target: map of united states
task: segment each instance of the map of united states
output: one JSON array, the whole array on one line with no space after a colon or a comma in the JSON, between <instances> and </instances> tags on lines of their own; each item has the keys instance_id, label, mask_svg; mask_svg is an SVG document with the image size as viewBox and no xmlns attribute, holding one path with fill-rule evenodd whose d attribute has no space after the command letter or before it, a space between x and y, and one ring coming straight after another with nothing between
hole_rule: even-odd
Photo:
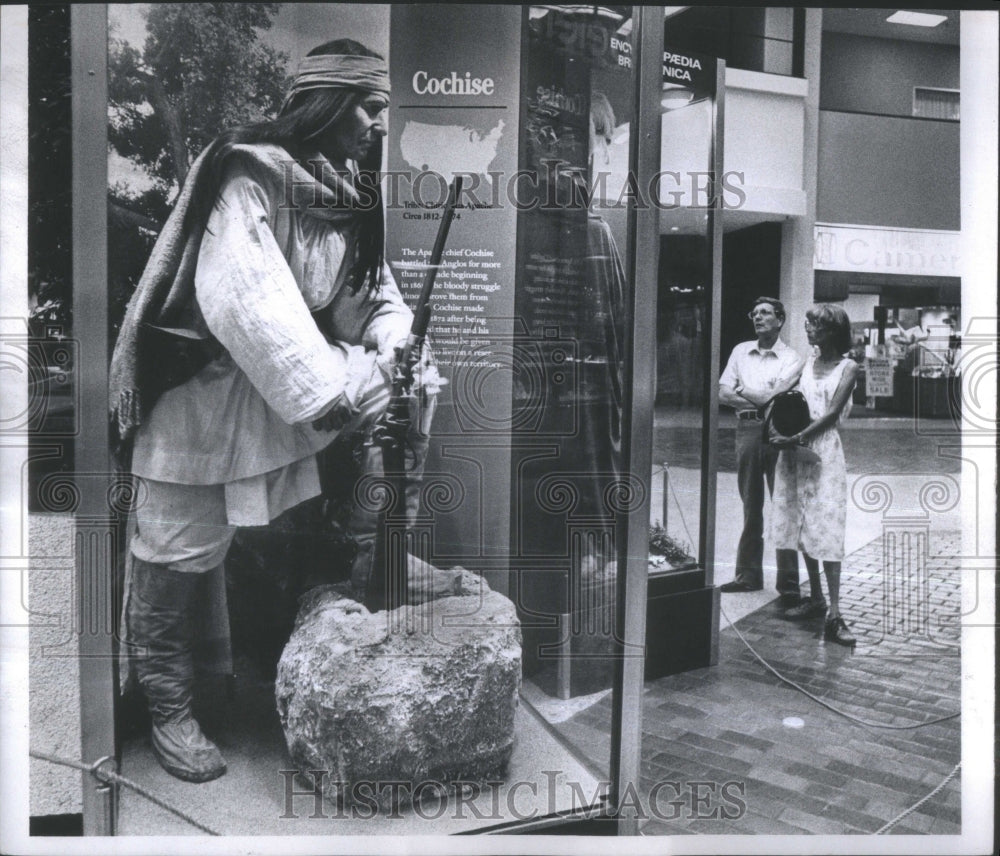
<instances>
[{"instance_id":1,"label":"map of united states","mask_svg":"<svg viewBox=\"0 0 1000 856\"><path fill-rule=\"evenodd\" d=\"M505 124L503 120L499 120L496 126L484 135L477 129L456 125L440 125L411 121L406 123L402 132L400 143L402 157L411 168L420 171L433 171L448 179L455 173L469 173L483 175L489 183L488 171L495 157Z\"/></svg>"}]
</instances>

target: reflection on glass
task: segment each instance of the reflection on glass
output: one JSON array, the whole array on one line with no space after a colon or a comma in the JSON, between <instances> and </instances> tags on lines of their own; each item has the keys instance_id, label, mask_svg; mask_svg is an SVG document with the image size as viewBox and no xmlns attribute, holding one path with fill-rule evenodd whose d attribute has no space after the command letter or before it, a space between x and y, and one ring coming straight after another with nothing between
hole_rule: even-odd
<instances>
[{"instance_id":1,"label":"reflection on glass","mask_svg":"<svg viewBox=\"0 0 1000 856\"><path fill-rule=\"evenodd\" d=\"M607 779L611 749L611 689L615 646L616 528L621 496L621 419L626 281L620 250L627 238L626 206L621 193L627 174L632 85L630 17L603 7L546 7L531 8L522 89L526 103L526 167L540 175L536 207L519 213L519 274L516 316L526 335L520 374L515 365L514 412L528 413L545 397L541 421L516 433L517 450L512 465L512 512L516 512L514 566L524 638L524 697L596 776Z\"/></svg>"},{"instance_id":2,"label":"reflection on glass","mask_svg":"<svg viewBox=\"0 0 1000 856\"><path fill-rule=\"evenodd\" d=\"M784 7L693 6L689 7L666 7L669 24L669 37L672 43L683 45L693 51L724 59L729 67L786 75L796 74L794 63L796 36L796 18L803 10Z\"/></svg>"}]
</instances>

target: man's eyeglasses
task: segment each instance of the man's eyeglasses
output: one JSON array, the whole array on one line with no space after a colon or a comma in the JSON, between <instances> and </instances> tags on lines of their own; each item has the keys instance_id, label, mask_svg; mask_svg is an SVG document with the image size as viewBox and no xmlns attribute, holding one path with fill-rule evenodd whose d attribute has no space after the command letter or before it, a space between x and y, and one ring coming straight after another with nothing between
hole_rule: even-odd
<instances>
[{"instance_id":1,"label":"man's eyeglasses","mask_svg":"<svg viewBox=\"0 0 1000 856\"><path fill-rule=\"evenodd\" d=\"M768 308L769 309L756 309L749 312L747 316L749 320L754 320L758 317L776 317L776 313L772 309Z\"/></svg>"},{"instance_id":2,"label":"man's eyeglasses","mask_svg":"<svg viewBox=\"0 0 1000 856\"><path fill-rule=\"evenodd\" d=\"M807 318L804 323L805 329L810 330L815 330L820 329L824 326L822 322L818 321L814 321Z\"/></svg>"}]
</instances>

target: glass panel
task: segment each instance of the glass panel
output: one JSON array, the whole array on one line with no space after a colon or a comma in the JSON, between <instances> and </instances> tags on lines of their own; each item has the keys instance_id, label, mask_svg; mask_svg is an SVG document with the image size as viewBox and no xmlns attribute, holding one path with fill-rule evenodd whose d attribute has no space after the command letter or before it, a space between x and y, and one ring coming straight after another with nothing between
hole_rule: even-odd
<instances>
[{"instance_id":1,"label":"glass panel","mask_svg":"<svg viewBox=\"0 0 1000 856\"><path fill-rule=\"evenodd\" d=\"M657 329L657 395L655 408L646 646L641 740L643 813L638 816L641 835L672 834L682 828L669 822L686 816L686 803L705 798L716 808L719 797L711 751L714 743L677 724L686 714L702 718L701 677L718 653L718 590L710 584L716 562L712 552L714 475L716 448L712 448L716 398L711 384L716 337L712 327L719 275L718 238L714 231L717 200L714 196L717 135L717 62L713 57L688 50L686 41L674 42L673 17L665 20L662 94L657 119L661 124L660 246ZM677 686L697 685L693 701L680 705L673 699ZM685 763L692 758L697 774Z\"/></svg>"},{"instance_id":2,"label":"glass panel","mask_svg":"<svg viewBox=\"0 0 1000 856\"><path fill-rule=\"evenodd\" d=\"M386 483L372 433L345 431L318 455L318 473L276 466L263 477L223 478L227 520L240 523L221 574L208 573L204 598L230 625L209 639L205 664L229 675L228 690L209 671L197 687L197 715L230 764L205 801L160 771L150 749L144 699L127 693L119 707L124 771L156 779L179 808L215 822L224 834L397 834L470 831L598 804L609 788L616 567L615 531L622 505L619 469L627 232L625 184L633 103L630 7L403 6L310 4L136 4L109 7L109 249L112 339L119 336L125 309L182 187L195 180L197 154L227 127L274 118L299 62L321 33L355 39L388 58L392 92L382 164L387 264L404 302L413 307L429 269L436 271L429 330L439 382L410 416L405 532L376 517ZM298 722L316 741L291 724L289 651L310 615L333 634L354 628L343 644L312 640L298 648L302 659L333 645L296 687L322 685L357 667L365 638L389 648L410 645L395 663L376 652L367 665L388 680L383 697L352 710L367 684L335 685ZM199 419L192 385L215 382L235 365L249 377L257 361L202 350L198 313L181 312L173 324L161 318L155 336L169 336L171 358L154 364L175 398ZM368 547L375 574L402 543L414 598L436 605L368 614L351 582ZM319 241L327 234L293 204L254 222L294 272L285 302L320 310L307 292L318 267L294 264L288 241ZM182 832L183 826L123 793L121 834ZM436 268L429 262L451 176L463 175L465 190ZM449 668L457 675L394 725L399 703ZM254 423L228 418L266 455L267 440L286 430L277 418L253 435ZM358 757L371 761L368 791L353 790ZM177 357L197 375L191 381L164 376ZM278 167L293 170L304 161L286 148ZM273 474L278 472L288 492L278 497ZM199 267L213 252L202 243Z\"/></svg>"},{"instance_id":3,"label":"glass panel","mask_svg":"<svg viewBox=\"0 0 1000 856\"><path fill-rule=\"evenodd\" d=\"M624 7L531 7L522 85L525 118L524 167L542 178L519 216L519 273L515 322L525 334L515 360L513 397L515 457L512 461L512 563L524 634L524 698L601 780L609 775L615 617L617 496L621 489L621 414L627 284L622 254L627 244L627 180L633 87L630 19Z\"/></svg>"},{"instance_id":4,"label":"glass panel","mask_svg":"<svg viewBox=\"0 0 1000 856\"><path fill-rule=\"evenodd\" d=\"M657 392L654 431L654 464L651 518L650 572L656 574L692 568L698 564L701 520L702 431L705 415L704 380L708 356L708 311L712 280L711 246L708 235L714 111L708 76L714 88L714 63L689 52L682 53L666 47L661 105L661 174L659 194L663 207L660 218L660 261L657 330Z\"/></svg>"},{"instance_id":5,"label":"glass panel","mask_svg":"<svg viewBox=\"0 0 1000 856\"><path fill-rule=\"evenodd\" d=\"M77 357L79 346L73 331L72 307L71 208L71 134L69 7L65 6L30 7L28 15L28 84L29 88L28 143L28 290L29 309L27 341L11 340L15 363L27 369L29 397L27 414L30 451L28 461L28 505L31 512L65 512L75 510L59 499L74 470L75 452L73 438L79 430Z\"/></svg>"}]
</instances>

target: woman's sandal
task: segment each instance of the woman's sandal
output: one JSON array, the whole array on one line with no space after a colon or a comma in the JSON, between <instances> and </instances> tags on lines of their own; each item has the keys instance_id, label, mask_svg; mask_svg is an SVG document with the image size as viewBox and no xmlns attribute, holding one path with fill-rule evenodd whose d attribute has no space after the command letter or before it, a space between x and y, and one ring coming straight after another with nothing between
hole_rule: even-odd
<instances>
[{"instance_id":1,"label":"woman's sandal","mask_svg":"<svg viewBox=\"0 0 1000 856\"><path fill-rule=\"evenodd\" d=\"M824 639L853 649L856 644L856 639L851 634L845 621L841 616L837 616L826 621L824 628Z\"/></svg>"}]
</instances>

